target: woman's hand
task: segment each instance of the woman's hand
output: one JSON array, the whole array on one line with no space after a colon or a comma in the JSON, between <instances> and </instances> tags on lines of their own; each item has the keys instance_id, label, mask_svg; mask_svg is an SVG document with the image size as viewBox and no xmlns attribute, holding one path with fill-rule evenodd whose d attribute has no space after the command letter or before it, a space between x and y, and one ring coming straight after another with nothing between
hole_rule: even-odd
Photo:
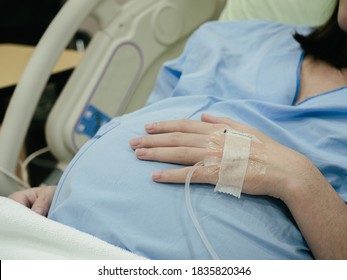
<instances>
[{"instance_id":1,"label":"woman's hand","mask_svg":"<svg viewBox=\"0 0 347 280\"><path fill-rule=\"evenodd\" d=\"M241 132L253 135L257 141L252 140L248 165L242 189L244 193L256 195L267 195L282 199L291 212L305 239L316 258L329 259L347 259L347 244L346 240L347 228L347 206L329 183L309 159L301 154L278 143L257 130L225 118L220 118L207 115L202 115L202 122L189 120L159 122L145 127L149 135L131 140L130 144L135 151L138 158L142 160L150 160L188 165L187 167L153 172L153 179L158 182L172 182L183 183L187 174L194 164L211 156L210 142L216 147L225 145L216 132L229 128ZM197 169L193 175L192 181L198 183L204 183L217 184L219 170L214 170L209 166L204 166ZM213 149L213 156L221 157L221 150Z\"/></svg>"},{"instance_id":2,"label":"woman's hand","mask_svg":"<svg viewBox=\"0 0 347 280\"><path fill-rule=\"evenodd\" d=\"M41 186L21 191L15 192L9 196L9 198L29 208L40 215L47 216L53 198L56 186Z\"/></svg>"},{"instance_id":3,"label":"woman's hand","mask_svg":"<svg viewBox=\"0 0 347 280\"><path fill-rule=\"evenodd\" d=\"M294 176L295 180L300 180L302 173L301 167L309 162L305 157L294 151L276 142L262 133L255 129L226 118L220 118L207 115L202 115L202 122L189 120L165 121L147 125L145 128L150 135L130 140L130 144L139 159L181 164L188 166L183 168L158 171L153 172L152 179L158 182L183 183L192 165L209 157L222 157L224 144L224 137L223 133L217 133L227 129L231 129L254 136L254 141L252 139L248 165L243 185L242 192L249 194L260 195L268 195L282 199L285 194L283 186L289 185L289 182ZM198 168L194 173L192 178L192 182L199 183L207 183L215 185L217 183L219 175L219 166L213 165ZM215 146L211 149L211 143Z\"/></svg>"}]
</instances>

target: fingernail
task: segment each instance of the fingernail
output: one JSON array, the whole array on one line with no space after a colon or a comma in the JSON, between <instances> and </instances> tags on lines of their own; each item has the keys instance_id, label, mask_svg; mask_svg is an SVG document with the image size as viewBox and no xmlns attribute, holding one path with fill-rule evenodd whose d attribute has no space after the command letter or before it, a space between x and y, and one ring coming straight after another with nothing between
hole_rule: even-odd
<instances>
[{"instance_id":1,"label":"fingernail","mask_svg":"<svg viewBox=\"0 0 347 280\"><path fill-rule=\"evenodd\" d=\"M140 143L140 138L135 138L130 140L130 145L133 147L135 147L139 145Z\"/></svg>"},{"instance_id":2,"label":"fingernail","mask_svg":"<svg viewBox=\"0 0 347 280\"><path fill-rule=\"evenodd\" d=\"M144 156L146 152L146 149L142 148L140 149L136 149L135 153L136 153L137 156Z\"/></svg>"},{"instance_id":3,"label":"fingernail","mask_svg":"<svg viewBox=\"0 0 347 280\"><path fill-rule=\"evenodd\" d=\"M207 118L215 119L215 116L205 113L203 113L202 115L203 119L204 117Z\"/></svg>"},{"instance_id":4,"label":"fingernail","mask_svg":"<svg viewBox=\"0 0 347 280\"><path fill-rule=\"evenodd\" d=\"M152 179L155 180L160 180L161 179L161 175L163 173L160 171L154 171L152 174Z\"/></svg>"},{"instance_id":5,"label":"fingernail","mask_svg":"<svg viewBox=\"0 0 347 280\"><path fill-rule=\"evenodd\" d=\"M152 130L154 129L157 124L158 123L153 123L145 125L145 128L147 131Z\"/></svg>"},{"instance_id":6,"label":"fingernail","mask_svg":"<svg viewBox=\"0 0 347 280\"><path fill-rule=\"evenodd\" d=\"M42 208L38 208L40 207L36 208L31 209L38 214L44 216L45 214L45 210Z\"/></svg>"}]
</instances>

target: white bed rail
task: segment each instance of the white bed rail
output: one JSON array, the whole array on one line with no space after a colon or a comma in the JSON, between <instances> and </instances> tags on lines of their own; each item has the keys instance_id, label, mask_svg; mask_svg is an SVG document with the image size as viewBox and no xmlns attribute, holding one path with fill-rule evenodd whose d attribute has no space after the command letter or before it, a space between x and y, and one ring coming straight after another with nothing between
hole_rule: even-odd
<instances>
[{"instance_id":1,"label":"white bed rail","mask_svg":"<svg viewBox=\"0 0 347 280\"><path fill-rule=\"evenodd\" d=\"M143 106L153 86L156 74L163 62L180 54L186 40L193 31L205 21L217 19L226 0L131 0L120 6L116 0L68 0L44 34L27 66L21 79L16 88L6 113L0 133L0 167L14 174L18 157L34 112L55 63L87 15L96 18L101 30L95 34L80 63L71 76L49 116L46 126L46 137L50 150L60 163L67 163L81 146L90 138L92 132L83 130L89 115L95 111L94 121L95 129L107 119L136 109ZM15 182L0 171L0 195L6 196L18 189Z\"/></svg>"},{"instance_id":2,"label":"white bed rail","mask_svg":"<svg viewBox=\"0 0 347 280\"><path fill-rule=\"evenodd\" d=\"M15 172L19 154L34 112L46 84L50 76L51 71L60 55L82 22L95 8L98 4L105 0L69 0L54 19L41 39L36 48L14 92L6 112L0 132L0 167L14 174ZM0 174L0 195L6 196L18 189L15 182L2 172Z\"/></svg>"}]
</instances>

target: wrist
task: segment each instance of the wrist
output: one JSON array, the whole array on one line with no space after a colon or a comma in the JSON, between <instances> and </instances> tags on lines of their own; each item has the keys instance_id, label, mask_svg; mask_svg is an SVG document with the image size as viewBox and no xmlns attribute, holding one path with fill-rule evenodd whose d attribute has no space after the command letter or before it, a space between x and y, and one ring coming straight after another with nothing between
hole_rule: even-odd
<instances>
[{"instance_id":1,"label":"wrist","mask_svg":"<svg viewBox=\"0 0 347 280\"><path fill-rule=\"evenodd\" d=\"M310 193L315 190L315 187L319 186L321 180L326 180L323 176L313 163L308 158L301 154L297 153L295 154L296 160L294 161L293 168L288 169L288 175L283 188L280 199L289 206L292 202L296 203L300 198L306 197L305 193Z\"/></svg>"}]
</instances>

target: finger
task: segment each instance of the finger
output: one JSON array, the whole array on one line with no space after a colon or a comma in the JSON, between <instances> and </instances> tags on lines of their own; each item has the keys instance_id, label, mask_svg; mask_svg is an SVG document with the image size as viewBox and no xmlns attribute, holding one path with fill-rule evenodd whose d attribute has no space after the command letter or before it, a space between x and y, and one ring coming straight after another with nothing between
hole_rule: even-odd
<instances>
[{"instance_id":1,"label":"finger","mask_svg":"<svg viewBox=\"0 0 347 280\"><path fill-rule=\"evenodd\" d=\"M228 118L218 117L212 116L207 114L203 114L202 116L202 120L203 122L207 122L211 124L215 124L226 125L235 130L241 132L247 133L254 136L259 140L265 141L272 141L273 140L260 131L254 128L244 124L240 123Z\"/></svg>"},{"instance_id":2,"label":"finger","mask_svg":"<svg viewBox=\"0 0 347 280\"><path fill-rule=\"evenodd\" d=\"M184 183L188 174L195 167L189 166L191 167L187 167L178 169L171 169L159 171L154 171L152 174L152 179L157 182L164 183ZM192 175L191 179L191 183L205 183L214 185L218 182L218 177L219 167L215 166L201 166L196 169Z\"/></svg>"},{"instance_id":3,"label":"finger","mask_svg":"<svg viewBox=\"0 0 347 280\"><path fill-rule=\"evenodd\" d=\"M171 148L173 147L166 147L162 148L146 148L136 149L135 153L138 159L170 163L186 165L193 165L198 162L202 160L207 156L206 149L197 148L177 147Z\"/></svg>"},{"instance_id":4,"label":"finger","mask_svg":"<svg viewBox=\"0 0 347 280\"><path fill-rule=\"evenodd\" d=\"M51 203L53 194L54 192L54 188L50 186L46 186L41 189L39 194L37 198L33 204L31 208L32 210L40 215L45 216L47 216Z\"/></svg>"},{"instance_id":5,"label":"finger","mask_svg":"<svg viewBox=\"0 0 347 280\"><path fill-rule=\"evenodd\" d=\"M246 126L231 119L222 117L218 117L206 114L202 114L201 120L204 122L212 124L216 124L225 125L233 129L238 131L242 131L246 132L247 128Z\"/></svg>"},{"instance_id":6,"label":"finger","mask_svg":"<svg viewBox=\"0 0 347 280\"><path fill-rule=\"evenodd\" d=\"M24 191L19 191L14 193L9 196L9 198L29 208L31 208L32 205L36 199L36 194L34 190L33 189L29 189Z\"/></svg>"},{"instance_id":7,"label":"finger","mask_svg":"<svg viewBox=\"0 0 347 280\"><path fill-rule=\"evenodd\" d=\"M172 133L168 133L152 135L136 138L130 140L130 144L133 149L141 148L162 147L177 147L181 146L190 147L206 147L209 138L205 135L188 133L174 132Z\"/></svg>"},{"instance_id":8,"label":"finger","mask_svg":"<svg viewBox=\"0 0 347 280\"><path fill-rule=\"evenodd\" d=\"M217 129L216 128L215 126L207 122L196 121L192 120L175 120L173 121L163 121L150 124L146 125L145 128L148 133L151 134L163 133L176 132L195 133L200 134L209 134Z\"/></svg>"},{"instance_id":9,"label":"finger","mask_svg":"<svg viewBox=\"0 0 347 280\"><path fill-rule=\"evenodd\" d=\"M31 210L42 216L47 216L49 210L49 206L46 206L44 202L43 202L41 198L36 200L31 208Z\"/></svg>"}]
</instances>

